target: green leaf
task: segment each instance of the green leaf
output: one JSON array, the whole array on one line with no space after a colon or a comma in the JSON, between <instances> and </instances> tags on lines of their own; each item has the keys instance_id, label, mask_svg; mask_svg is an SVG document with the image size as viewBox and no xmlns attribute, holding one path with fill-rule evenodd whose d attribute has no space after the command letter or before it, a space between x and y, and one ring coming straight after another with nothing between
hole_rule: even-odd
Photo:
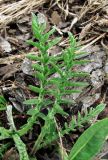
<instances>
[{"instance_id":1,"label":"green leaf","mask_svg":"<svg viewBox=\"0 0 108 160\"><path fill-rule=\"evenodd\" d=\"M103 104L98 104L100 105L96 106L96 108L93 108L90 114L92 114L94 116L98 115L99 113L103 111L106 105L102 103Z\"/></svg>"},{"instance_id":2,"label":"green leaf","mask_svg":"<svg viewBox=\"0 0 108 160\"><path fill-rule=\"evenodd\" d=\"M33 33L36 39L37 38L39 40L41 40L41 36L38 22L37 17L33 12L32 15L32 27Z\"/></svg>"},{"instance_id":3,"label":"green leaf","mask_svg":"<svg viewBox=\"0 0 108 160\"><path fill-rule=\"evenodd\" d=\"M70 43L71 48L75 48L76 45L76 41L74 37L71 32L68 32Z\"/></svg>"},{"instance_id":4,"label":"green leaf","mask_svg":"<svg viewBox=\"0 0 108 160\"><path fill-rule=\"evenodd\" d=\"M61 108L59 104L55 104L54 107L55 114L58 113L65 116L68 116L68 113L67 113Z\"/></svg>"},{"instance_id":5,"label":"green leaf","mask_svg":"<svg viewBox=\"0 0 108 160\"><path fill-rule=\"evenodd\" d=\"M53 27L51 30L44 35L43 36L44 41L47 41L51 35L55 32L56 29Z\"/></svg>"},{"instance_id":6,"label":"green leaf","mask_svg":"<svg viewBox=\"0 0 108 160\"><path fill-rule=\"evenodd\" d=\"M84 82L72 82L68 81L64 83L64 86L68 87L67 86L80 87L84 87L90 85L88 83Z\"/></svg>"},{"instance_id":7,"label":"green leaf","mask_svg":"<svg viewBox=\"0 0 108 160\"><path fill-rule=\"evenodd\" d=\"M18 134L14 134L13 137L15 143L19 153L20 159L21 160L29 160L29 157L26 150L26 146L21 139Z\"/></svg>"},{"instance_id":8,"label":"green leaf","mask_svg":"<svg viewBox=\"0 0 108 160\"><path fill-rule=\"evenodd\" d=\"M69 160L91 160L99 151L104 143L105 139L108 134L108 118L105 119L100 121L96 123L89 128L82 134L73 147L71 151L69 156Z\"/></svg>"},{"instance_id":9,"label":"green leaf","mask_svg":"<svg viewBox=\"0 0 108 160\"><path fill-rule=\"evenodd\" d=\"M43 92L44 91L40 88L36 87L32 85L29 85L29 89L34 92L37 93Z\"/></svg>"},{"instance_id":10,"label":"green leaf","mask_svg":"<svg viewBox=\"0 0 108 160\"><path fill-rule=\"evenodd\" d=\"M3 159L4 154L11 145L11 142L9 142L5 144L0 144L0 159Z\"/></svg>"},{"instance_id":11,"label":"green leaf","mask_svg":"<svg viewBox=\"0 0 108 160\"><path fill-rule=\"evenodd\" d=\"M75 55L75 59L83 59L83 56L84 58L88 56L89 53L85 52L79 52L81 53L76 53Z\"/></svg>"},{"instance_id":12,"label":"green leaf","mask_svg":"<svg viewBox=\"0 0 108 160\"><path fill-rule=\"evenodd\" d=\"M74 63L74 65L82 65L86 63L90 63L92 61L88 60L77 60L79 61L75 60Z\"/></svg>"},{"instance_id":13,"label":"green leaf","mask_svg":"<svg viewBox=\"0 0 108 160\"><path fill-rule=\"evenodd\" d=\"M37 62L36 64L32 64L32 68L36 70L36 71L43 72L45 70L41 67L43 66L40 66Z\"/></svg>"},{"instance_id":14,"label":"green leaf","mask_svg":"<svg viewBox=\"0 0 108 160\"><path fill-rule=\"evenodd\" d=\"M44 74L37 71L36 73L36 77L41 81L44 81L45 79L45 78Z\"/></svg>"},{"instance_id":15,"label":"green leaf","mask_svg":"<svg viewBox=\"0 0 108 160\"><path fill-rule=\"evenodd\" d=\"M38 48L39 49L41 49L41 47L39 43L40 42L34 42L31 40L27 40L26 42L31 45Z\"/></svg>"},{"instance_id":16,"label":"green leaf","mask_svg":"<svg viewBox=\"0 0 108 160\"><path fill-rule=\"evenodd\" d=\"M33 99L26 100L22 103L28 105L33 105L38 104L39 100L38 102L38 99L35 98Z\"/></svg>"},{"instance_id":17,"label":"green leaf","mask_svg":"<svg viewBox=\"0 0 108 160\"><path fill-rule=\"evenodd\" d=\"M73 72L69 73L69 76L72 77L81 77L90 76L90 74L85 72L75 72L71 71Z\"/></svg>"},{"instance_id":18,"label":"green leaf","mask_svg":"<svg viewBox=\"0 0 108 160\"><path fill-rule=\"evenodd\" d=\"M12 137L9 135L11 135L11 131L4 128L5 127L0 127L0 140L4 140L4 139Z\"/></svg>"},{"instance_id":19,"label":"green leaf","mask_svg":"<svg viewBox=\"0 0 108 160\"><path fill-rule=\"evenodd\" d=\"M6 110L6 103L7 103L4 97L2 96L0 96L0 110L3 111L1 110Z\"/></svg>"},{"instance_id":20,"label":"green leaf","mask_svg":"<svg viewBox=\"0 0 108 160\"><path fill-rule=\"evenodd\" d=\"M29 55L25 56L31 60L36 61L41 61L42 63L42 58L36 55L32 54L27 54Z\"/></svg>"},{"instance_id":21,"label":"green leaf","mask_svg":"<svg viewBox=\"0 0 108 160\"><path fill-rule=\"evenodd\" d=\"M76 102L74 100L68 99L60 99L59 102L61 104L74 104Z\"/></svg>"},{"instance_id":22,"label":"green leaf","mask_svg":"<svg viewBox=\"0 0 108 160\"><path fill-rule=\"evenodd\" d=\"M47 43L49 44L46 46L47 51L50 47L51 48L55 45L59 43L61 39L61 37L57 37L59 38L56 38L53 40Z\"/></svg>"}]
</instances>

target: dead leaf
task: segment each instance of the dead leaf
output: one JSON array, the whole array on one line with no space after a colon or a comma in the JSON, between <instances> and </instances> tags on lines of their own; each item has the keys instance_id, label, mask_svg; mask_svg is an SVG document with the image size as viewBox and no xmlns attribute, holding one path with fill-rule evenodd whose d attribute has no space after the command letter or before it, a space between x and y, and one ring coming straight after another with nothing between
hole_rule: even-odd
<instances>
[{"instance_id":1,"label":"dead leaf","mask_svg":"<svg viewBox=\"0 0 108 160\"><path fill-rule=\"evenodd\" d=\"M10 44L7 40L2 37L0 37L0 45L1 49L3 52L7 52L8 53L12 51L11 45Z\"/></svg>"},{"instance_id":2,"label":"dead leaf","mask_svg":"<svg viewBox=\"0 0 108 160\"><path fill-rule=\"evenodd\" d=\"M15 160L19 160L19 156L17 152L14 148L12 148L7 151L6 152L3 157L3 160L10 160L14 159Z\"/></svg>"},{"instance_id":3,"label":"dead leaf","mask_svg":"<svg viewBox=\"0 0 108 160\"><path fill-rule=\"evenodd\" d=\"M16 64L7 65L3 67L0 68L0 77L2 77L2 80L8 79L10 77L19 70L19 64L17 63L18 64L14 63Z\"/></svg>"},{"instance_id":4,"label":"dead leaf","mask_svg":"<svg viewBox=\"0 0 108 160\"><path fill-rule=\"evenodd\" d=\"M57 11L53 11L52 15L51 16L51 22L56 25L60 25L58 24L62 21L60 16Z\"/></svg>"},{"instance_id":5,"label":"dead leaf","mask_svg":"<svg viewBox=\"0 0 108 160\"><path fill-rule=\"evenodd\" d=\"M92 23L87 24L85 27L84 27L79 35L79 38L80 40L84 38L88 33L91 28Z\"/></svg>"}]
</instances>

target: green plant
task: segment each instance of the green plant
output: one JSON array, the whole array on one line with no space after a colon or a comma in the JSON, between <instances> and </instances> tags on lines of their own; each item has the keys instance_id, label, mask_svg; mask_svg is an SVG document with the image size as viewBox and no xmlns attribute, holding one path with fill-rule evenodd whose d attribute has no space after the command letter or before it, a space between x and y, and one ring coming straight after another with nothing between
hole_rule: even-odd
<instances>
[{"instance_id":1,"label":"green plant","mask_svg":"<svg viewBox=\"0 0 108 160\"><path fill-rule=\"evenodd\" d=\"M17 130L14 121L12 114L12 105L7 106L7 119L9 123L10 129L5 129L4 127L0 127L0 140L8 139L12 138L14 141L20 157L20 160L26 160L30 159L27 153L26 145L24 143L21 139L22 135L23 136L33 129L33 125L39 124L39 119L42 119L44 123L41 126L41 131L37 138L31 151L30 156L34 156L37 151L42 148L48 145L51 145L52 142L57 140L57 139L61 138L66 134L68 134L76 129L76 127L82 127L85 123L89 122L104 109L105 105L103 104L98 105L96 108L92 108L88 111L84 111L84 115L78 114L78 116L72 116L72 119L69 124L65 122L63 127L60 126L58 131L57 117L58 113L61 117L69 117L68 113L63 109L63 105L66 105L74 103L73 101L67 98L67 96L72 94L82 92L76 88L79 87L83 87L89 85L85 82L77 82L72 80L73 78L78 77L84 77L88 75L87 73L75 71L73 69L74 65L79 65L89 62L86 60L77 60L83 53L77 54L75 53L79 48L76 47L76 43L75 39L69 31L69 38L70 46L64 50L63 50L62 54L55 56L48 54L48 50L59 42L62 38L56 38L53 40L49 40L50 36L55 32L55 28L46 33L45 32L45 23L39 24L37 17L32 13L33 18L32 19L32 26L34 37L37 41L35 42L29 39L28 43L38 48L40 54L30 54L26 56L33 61L32 67L34 72L33 76L38 79L38 86L34 86L30 85L29 88L32 92L36 93L36 97L26 100L24 104L33 106L26 112L29 116L27 123L25 125L21 126L19 130ZM8 146L8 145L5 144L0 150L0 156ZM48 112L46 115L42 110L47 108ZM69 157L72 157L70 152ZM69 156L67 155L65 159ZM89 139L89 134L88 137Z\"/></svg>"},{"instance_id":2,"label":"green plant","mask_svg":"<svg viewBox=\"0 0 108 160\"><path fill-rule=\"evenodd\" d=\"M104 119L96 123L89 128L82 134L73 147L68 158L68 160L93 160L90 158L93 158L100 149L101 148L105 141L105 139L108 135L108 118L107 118L105 119Z\"/></svg>"}]
</instances>

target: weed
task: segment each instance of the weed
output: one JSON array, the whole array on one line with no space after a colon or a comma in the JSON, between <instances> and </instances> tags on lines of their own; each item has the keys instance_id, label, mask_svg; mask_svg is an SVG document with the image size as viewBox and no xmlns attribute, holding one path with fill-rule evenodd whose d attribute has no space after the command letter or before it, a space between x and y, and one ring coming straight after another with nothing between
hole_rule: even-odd
<instances>
[{"instance_id":1,"label":"weed","mask_svg":"<svg viewBox=\"0 0 108 160\"><path fill-rule=\"evenodd\" d=\"M98 105L96 108L91 108L88 112L87 110L83 116L79 113L77 118L73 115L69 124L64 122L64 126L59 128L58 132L58 127L56 115L58 114L66 118L69 116L68 113L63 110L63 104L67 105L73 103L73 101L65 97L75 93L79 93L82 91L77 89L77 87L83 87L89 85L85 82L78 82L71 80L77 77L84 77L89 74L83 72L73 71L73 67L76 65L80 65L89 62L86 60L78 60L82 53L78 54L75 53L79 48L76 47L76 43L75 39L69 31L69 40L70 46L64 50L63 50L62 54L56 55L56 56L48 54L48 50L60 42L61 38L56 38L50 41L49 37L55 32L55 28L46 33L44 32L47 25L43 24L39 24L37 17L32 13L32 26L34 38L38 41L35 42L29 39L28 43L33 46L38 48L40 54L30 54L26 56L33 61L32 67L34 72L33 76L38 79L39 86L29 85L29 89L35 93L36 93L36 97L26 100L24 104L33 106L26 112L29 116L27 123L18 130L17 130L15 126L14 121L12 114L12 106L7 106L7 118L9 123L10 129L5 129L4 127L0 127L0 140L3 140L9 138L13 139L17 148L19 152L20 160L28 160L29 156L27 153L26 146L20 138L29 132L29 131L33 129L33 126L39 123L39 119L43 119L44 123L41 127L41 131L36 140L30 154L33 157L37 151L42 148L48 145L51 145L53 141L55 141L60 138L62 138L65 134L69 134L71 130L74 131L76 127L82 127L84 123L88 122L97 115L104 109L105 105L103 104ZM66 159L78 160L80 159L71 158L73 153L70 152L69 159L67 153ZM48 111L47 115L41 110L46 108ZM1 156L4 151L5 145L0 150ZM87 135L87 136L89 140L89 135Z\"/></svg>"}]
</instances>

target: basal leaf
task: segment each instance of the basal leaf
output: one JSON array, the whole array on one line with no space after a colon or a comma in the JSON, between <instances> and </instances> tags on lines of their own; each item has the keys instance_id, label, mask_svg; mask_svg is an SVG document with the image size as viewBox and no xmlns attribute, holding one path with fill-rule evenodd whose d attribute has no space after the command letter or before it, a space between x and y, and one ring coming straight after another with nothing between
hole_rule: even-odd
<instances>
[{"instance_id":1,"label":"basal leaf","mask_svg":"<svg viewBox=\"0 0 108 160\"><path fill-rule=\"evenodd\" d=\"M82 134L73 147L71 151L69 156L69 160L90 160L95 156L98 151L99 153L99 151L103 144L107 135L108 135L108 118L104 119L96 123L89 128Z\"/></svg>"},{"instance_id":2,"label":"basal leaf","mask_svg":"<svg viewBox=\"0 0 108 160\"><path fill-rule=\"evenodd\" d=\"M15 143L19 153L20 159L21 160L29 160L29 157L26 150L26 146L21 139L18 134L14 134L13 137Z\"/></svg>"}]
</instances>

